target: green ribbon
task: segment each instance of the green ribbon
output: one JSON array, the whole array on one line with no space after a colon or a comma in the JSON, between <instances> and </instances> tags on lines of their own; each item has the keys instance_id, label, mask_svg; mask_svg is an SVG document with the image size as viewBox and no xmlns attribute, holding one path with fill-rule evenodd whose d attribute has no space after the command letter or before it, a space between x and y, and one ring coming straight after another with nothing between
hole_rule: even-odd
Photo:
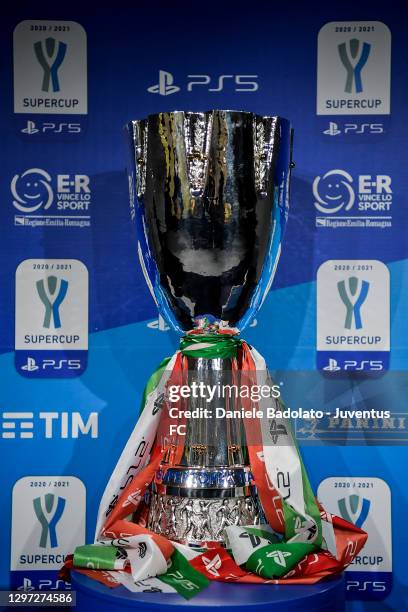
<instances>
[{"instance_id":1,"label":"green ribbon","mask_svg":"<svg viewBox=\"0 0 408 612\"><path fill-rule=\"evenodd\" d=\"M258 536L269 541L271 544L274 543L278 543L280 542L280 538L275 534L275 532L266 531L261 528L254 527L250 527L246 526L245 529L249 534L257 535Z\"/></svg>"},{"instance_id":2,"label":"green ribbon","mask_svg":"<svg viewBox=\"0 0 408 612\"><path fill-rule=\"evenodd\" d=\"M113 546L95 545L82 545L75 548L73 562L74 567L82 567L92 569L100 569L111 570L116 569L115 564L118 554L117 548Z\"/></svg>"},{"instance_id":3,"label":"green ribbon","mask_svg":"<svg viewBox=\"0 0 408 612\"><path fill-rule=\"evenodd\" d=\"M140 407L140 415L142 412L146 405L148 395L150 395L158 385L163 374L171 358L169 357L165 357L150 377L144 388L143 394Z\"/></svg>"},{"instance_id":4,"label":"green ribbon","mask_svg":"<svg viewBox=\"0 0 408 612\"><path fill-rule=\"evenodd\" d=\"M183 355L190 357L212 359L219 358L224 359L236 357L238 348L242 341L235 336L227 334L213 333L215 334L189 334L182 337L180 343L180 350Z\"/></svg>"},{"instance_id":5,"label":"green ribbon","mask_svg":"<svg viewBox=\"0 0 408 612\"><path fill-rule=\"evenodd\" d=\"M266 579L277 578L283 576L293 567L306 555L318 548L312 544L302 543L281 543L279 544L273 544L263 547L252 554L247 561L245 565L246 569L252 571Z\"/></svg>"},{"instance_id":6,"label":"green ribbon","mask_svg":"<svg viewBox=\"0 0 408 612\"><path fill-rule=\"evenodd\" d=\"M181 595L185 598L189 599L195 596L204 588L208 586L209 580L202 574L193 568L185 557L176 549L168 562L168 568L166 573L157 576L158 579L171 586Z\"/></svg>"}]
</instances>

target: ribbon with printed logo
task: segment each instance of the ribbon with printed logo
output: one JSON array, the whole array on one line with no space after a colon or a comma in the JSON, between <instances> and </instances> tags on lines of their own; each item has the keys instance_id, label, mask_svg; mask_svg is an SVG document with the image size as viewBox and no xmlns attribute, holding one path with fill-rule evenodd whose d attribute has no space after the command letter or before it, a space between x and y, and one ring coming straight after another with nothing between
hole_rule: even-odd
<instances>
[{"instance_id":1,"label":"ribbon with printed logo","mask_svg":"<svg viewBox=\"0 0 408 612\"><path fill-rule=\"evenodd\" d=\"M264 360L258 352L227 329L221 333L191 333L182 338L179 351L170 359L165 359L153 374L146 385L139 419L114 469L101 499L96 528L94 545L78 547L61 574L66 577L70 570L80 571L113 588L122 585L134 592L176 592L188 599L200 592L211 581L287 584L312 583L339 572L349 565L364 545L368 534L352 524L324 511L315 498L288 419L267 417L267 409L272 398L260 398L257 404L264 416L260 419L244 419L253 482L258 493L268 524L255 526L225 526L227 549L208 542L202 550L189 548L152 532L146 528L148 509L146 497L155 474L171 441L163 432L169 431L170 418L166 400L166 391L170 385L183 385L183 361L186 357L231 358L235 370L251 385L273 385ZM254 400L243 398L244 409L254 408ZM181 457L182 447L172 448L176 458ZM285 410L279 399L275 399L277 412Z\"/></svg>"}]
</instances>

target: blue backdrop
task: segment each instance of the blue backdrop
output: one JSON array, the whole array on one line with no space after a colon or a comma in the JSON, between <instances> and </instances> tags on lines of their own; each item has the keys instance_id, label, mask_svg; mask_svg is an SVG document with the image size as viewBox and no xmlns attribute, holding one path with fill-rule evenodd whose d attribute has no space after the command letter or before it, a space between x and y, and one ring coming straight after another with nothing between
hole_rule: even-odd
<instances>
[{"instance_id":1,"label":"blue backdrop","mask_svg":"<svg viewBox=\"0 0 408 612\"><path fill-rule=\"evenodd\" d=\"M358 505L368 501L378 533L366 523L372 540L380 533L382 540L349 576L350 606L401 610L406 584L405 469L407 429L404 412L405 374L408 364L406 315L408 305L407 186L407 52L404 16L398 2L356 2L297 4L230 2L214 3L142 2L123 7L110 3L91 8L75 3L17 5L2 18L0 120L2 139L0 182L1 217L0 318L1 408L2 422L0 586L57 588L55 568L74 544L92 540L99 498L137 417L143 385L158 362L177 348L177 339L158 318L139 266L135 231L130 219L125 143L121 127L129 120L161 111L230 108L288 117L295 130L291 207L281 260L271 293L246 337L260 350L287 388L286 401L295 405L324 405L337 401L392 410L392 418L385 423L328 422L317 439L300 426L299 438L313 487L331 477L322 493L325 503L333 488L332 509L338 511L336 487ZM318 268L328 260L381 261L390 272L390 291L379 276L379 301L365 305L374 312L372 326L382 338L388 336L388 315L375 320L375 308L390 314L390 362L381 361L388 347L367 354L354 344L345 356L320 347L321 361L317 362L316 279ZM89 271L73 297L71 317L68 300L61 306L62 328L45 328L41 316L44 306L35 294L36 278L66 279L73 292L72 260L80 260ZM352 360L364 370L381 360L380 378L347 380L329 376ZM78 345L61 349L61 339L34 340L41 331L79 335ZM348 100L347 115L317 107L317 89L322 99ZM41 524L32 507L39 496L48 524L40 546ZM52 516L57 503L65 507L54 541L52 537ZM330 176L344 193L344 199L330 200ZM85 292L89 280L89 347L86 341L87 306ZM375 479L383 480L391 492L392 507L383 490ZM374 107L355 105L361 99L373 100ZM386 524L391 515L393 549ZM86 504L86 537L81 522ZM32 260L15 276L20 262ZM359 205L365 201L377 203L365 209ZM347 92L346 76L354 77ZM374 267L371 288L378 281ZM343 60L338 49L346 44Z\"/></svg>"}]
</instances>

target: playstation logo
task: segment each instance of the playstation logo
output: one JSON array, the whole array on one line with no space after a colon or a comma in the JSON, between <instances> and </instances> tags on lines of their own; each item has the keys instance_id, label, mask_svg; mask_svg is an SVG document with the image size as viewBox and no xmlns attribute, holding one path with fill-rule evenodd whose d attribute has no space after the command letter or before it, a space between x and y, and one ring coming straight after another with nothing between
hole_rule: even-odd
<instances>
[{"instance_id":1,"label":"playstation logo","mask_svg":"<svg viewBox=\"0 0 408 612\"><path fill-rule=\"evenodd\" d=\"M26 371L31 372L35 371L39 369L39 366L37 366L35 359L31 357L29 357L27 358L27 362L25 365L21 366L21 369Z\"/></svg>"},{"instance_id":2,"label":"playstation logo","mask_svg":"<svg viewBox=\"0 0 408 612\"><path fill-rule=\"evenodd\" d=\"M279 438L281 435L286 437L288 435L287 428L282 424L277 424L275 419L273 419L270 424L270 428L269 429L272 441L275 446L278 442Z\"/></svg>"},{"instance_id":3,"label":"playstation logo","mask_svg":"<svg viewBox=\"0 0 408 612\"><path fill-rule=\"evenodd\" d=\"M31 135L39 132L39 129L36 128L36 125L34 121L28 120L27 122L27 126L21 130L22 133Z\"/></svg>"},{"instance_id":4,"label":"playstation logo","mask_svg":"<svg viewBox=\"0 0 408 612\"><path fill-rule=\"evenodd\" d=\"M161 315L159 315L158 319L152 321L147 324L147 327L151 329L155 329L161 331L167 331L170 329L169 327Z\"/></svg>"},{"instance_id":5,"label":"playstation logo","mask_svg":"<svg viewBox=\"0 0 408 612\"><path fill-rule=\"evenodd\" d=\"M173 75L169 72L159 70L159 83L148 88L147 91L151 93L160 94L158 95L166 96L180 91L180 87L173 85L174 79Z\"/></svg>"},{"instance_id":6,"label":"playstation logo","mask_svg":"<svg viewBox=\"0 0 408 612\"><path fill-rule=\"evenodd\" d=\"M335 136L341 133L341 131L342 130L338 129L338 124L334 122L329 122L329 128L323 131L324 134L332 136Z\"/></svg>"},{"instance_id":7,"label":"playstation logo","mask_svg":"<svg viewBox=\"0 0 408 612\"><path fill-rule=\"evenodd\" d=\"M341 370L341 368L339 367L336 359L330 358L329 361L328 365L323 368L323 370L332 372Z\"/></svg>"},{"instance_id":8,"label":"playstation logo","mask_svg":"<svg viewBox=\"0 0 408 612\"><path fill-rule=\"evenodd\" d=\"M23 582L23 583L21 586L17 587L17 590L21 590L26 592L35 590L35 588L32 584L32 583L31 579L24 577Z\"/></svg>"}]
</instances>

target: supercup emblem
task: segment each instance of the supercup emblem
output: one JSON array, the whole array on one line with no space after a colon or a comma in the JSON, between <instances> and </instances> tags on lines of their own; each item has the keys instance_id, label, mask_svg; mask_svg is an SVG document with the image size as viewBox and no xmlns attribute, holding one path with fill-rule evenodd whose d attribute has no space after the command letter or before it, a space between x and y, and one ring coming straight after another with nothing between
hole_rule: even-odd
<instances>
[{"instance_id":1,"label":"supercup emblem","mask_svg":"<svg viewBox=\"0 0 408 612\"><path fill-rule=\"evenodd\" d=\"M361 93L363 90L363 85L361 73L370 55L371 45L354 38L349 41L338 44L338 51L340 59L347 73L346 81L344 91L348 93L356 92L354 93Z\"/></svg>"},{"instance_id":2,"label":"supercup emblem","mask_svg":"<svg viewBox=\"0 0 408 612\"><path fill-rule=\"evenodd\" d=\"M42 91L47 92L51 91L56 92L60 91L60 87L58 71L64 60L68 46L63 42L51 37L45 38L47 39L35 42L33 46L36 57L43 71L42 88L41 86Z\"/></svg>"}]
</instances>

